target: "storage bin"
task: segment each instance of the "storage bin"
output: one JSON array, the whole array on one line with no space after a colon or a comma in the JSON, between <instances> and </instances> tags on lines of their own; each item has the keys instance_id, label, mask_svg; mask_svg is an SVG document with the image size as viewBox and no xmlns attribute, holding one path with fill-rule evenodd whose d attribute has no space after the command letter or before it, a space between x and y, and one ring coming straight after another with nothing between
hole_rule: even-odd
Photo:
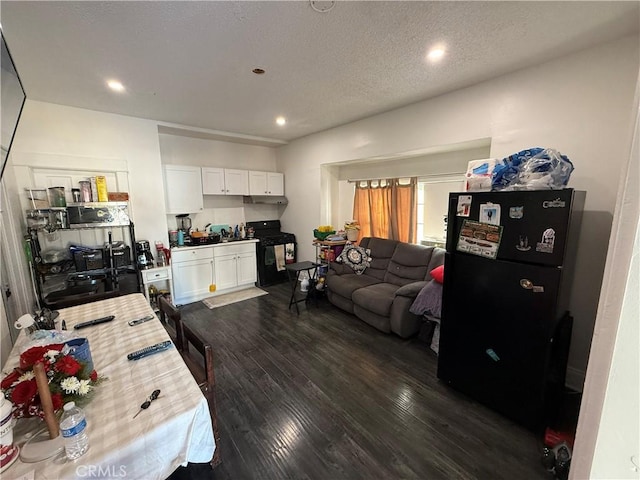
<instances>
[{"instance_id":1,"label":"storage bin","mask_svg":"<svg viewBox=\"0 0 640 480\"><path fill-rule=\"evenodd\" d=\"M313 232L315 238L322 241L326 239L328 236L333 235L337 232L336 231L322 232L316 229L315 228Z\"/></svg>"}]
</instances>

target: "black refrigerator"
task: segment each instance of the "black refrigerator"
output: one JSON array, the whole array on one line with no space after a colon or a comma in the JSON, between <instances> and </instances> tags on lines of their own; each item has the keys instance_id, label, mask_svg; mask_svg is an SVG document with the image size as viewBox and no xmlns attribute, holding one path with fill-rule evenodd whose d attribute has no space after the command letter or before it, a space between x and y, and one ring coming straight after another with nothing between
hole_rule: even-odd
<instances>
[{"instance_id":1,"label":"black refrigerator","mask_svg":"<svg viewBox=\"0 0 640 480\"><path fill-rule=\"evenodd\" d=\"M443 299L438 366L438 377L452 387L532 430L537 431L556 423L563 395L572 325L572 318L568 309L572 275L585 196L585 191L561 190L451 193L449 199Z\"/></svg>"}]
</instances>

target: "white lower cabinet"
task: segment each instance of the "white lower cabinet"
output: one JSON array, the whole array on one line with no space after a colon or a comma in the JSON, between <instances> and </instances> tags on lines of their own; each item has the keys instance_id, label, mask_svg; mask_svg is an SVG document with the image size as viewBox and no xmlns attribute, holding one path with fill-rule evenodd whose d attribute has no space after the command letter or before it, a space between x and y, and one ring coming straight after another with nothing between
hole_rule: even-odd
<instances>
[{"instance_id":1,"label":"white lower cabinet","mask_svg":"<svg viewBox=\"0 0 640 480\"><path fill-rule=\"evenodd\" d=\"M198 247L176 248L172 249L171 264L173 280L173 297L175 305L181 305L201 300L208 297L250 287L257 281L256 241L244 241L246 242L223 243L205 247ZM215 289L210 287L215 284Z\"/></svg>"},{"instance_id":2,"label":"white lower cabinet","mask_svg":"<svg viewBox=\"0 0 640 480\"><path fill-rule=\"evenodd\" d=\"M215 269L217 273L216 284L216 290L224 290L237 286L237 260L236 255L223 255L221 256L215 256L214 261Z\"/></svg>"},{"instance_id":3,"label":"white lower cabinet","mask_svg":"<svg viewBox=\"0 0 640 480\"><path fill-rule=\"evenodd\" d=\"M200 300L211 295L210 290L210 286L215 284L215 273L213 257L213 248L195 248L182 251L172 251L172 264L174 304L180 305Z\"/></svg>"},{"instance_id":4,"label":"white lower cabinet","mask_svg":"<svg viewBox=\"0 0 640 480\"><path fill-rule=\"evenodd\" d=\"M219 247L214 250L214 261L216 273L217 290L220 291L254 283L257 279L256 252L255 245L252 241L251 243L239 243Z\"/></svg>"},{"instance_id":5,"label":"white lower cabinet","mask_svg":"<svg viewBox=\"0 0 640 480\"><path fill-rule=\"evenodd\" d=\"M237 257L237 277L239 285L250 284L254 284L257 280L257 268L256 253L255 246L251 252L239 253Z\"/></svg>"}]
</instances>

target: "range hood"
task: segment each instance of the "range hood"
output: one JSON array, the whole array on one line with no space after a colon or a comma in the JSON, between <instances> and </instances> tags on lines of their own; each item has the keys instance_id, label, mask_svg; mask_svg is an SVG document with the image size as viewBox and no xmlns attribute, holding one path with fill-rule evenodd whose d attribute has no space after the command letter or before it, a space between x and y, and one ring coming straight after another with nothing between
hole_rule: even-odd
<instances>
[{"instance_id":1,"label":"range hood","mask_svg":"<svg viewBox=\"0 0 640 480\"><path fill-rule=\"evenodd\" d=\"M284 196L278 196L256 195L251 196L243 196L243 203L248 204L264 204L287 205L289 200Z\"/></svg>"}]
</instances>

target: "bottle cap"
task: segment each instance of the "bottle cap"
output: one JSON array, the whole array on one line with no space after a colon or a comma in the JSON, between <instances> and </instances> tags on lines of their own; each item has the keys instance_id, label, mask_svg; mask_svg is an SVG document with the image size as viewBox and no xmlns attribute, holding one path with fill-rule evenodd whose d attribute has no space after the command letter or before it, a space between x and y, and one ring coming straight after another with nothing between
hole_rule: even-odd
<instances>
[{"instance_id":1,"label":"bottle cap","mask_svg":"<svg viewBox=\"0 0 640 480\"><path fill-rule=\"evenodd\" d=\"M67 411L74 408L75 406L75 402L73 401L69 401L71 402L66 403L63 408L64 411Z\"/></svg>"}]
</instances>

